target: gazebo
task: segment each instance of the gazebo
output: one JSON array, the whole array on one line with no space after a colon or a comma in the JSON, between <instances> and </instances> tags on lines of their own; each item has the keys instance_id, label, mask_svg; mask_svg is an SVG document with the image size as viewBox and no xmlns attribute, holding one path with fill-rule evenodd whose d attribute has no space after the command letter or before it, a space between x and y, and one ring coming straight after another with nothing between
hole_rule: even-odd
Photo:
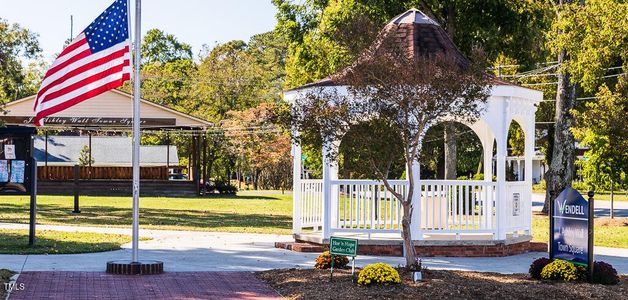
<instances>
[{"instance_id":1,"label":"gazebo","mask_svg":"<svg viewBox=\"0 0 628 300\"><path fill-rule=\"evenodd\" d=\"M422 192L414 194L413 202L414 210L411 228L416 247L478 245L500 249L492 255L505 255L513 253L513 249L528 250L531 233L532 160L535 152L535 118L536 106L543 98L542 92L516 85L494 78L484 112L474 124L466 124L478 136L483 148L484 180L421 180L418 161L408 171L414 173L415 187ZM294 181L293 232L295 240L321 244L327 244L331 235L359 238L361 245L401 245L401 204L385 188L383 182L376 180L353 180L338 178L338 162L329 160L323 155L322 179L303 179L301 146L294 143L292 151L294 159ZM418 51L449 51L456 55L460 55L456 47L440 25L418 10L410 10L392 19L383 30L393 30L400 42L407 42ZM511 122L518 122L525 135L525 148L524 163L520 170L519 181L507 181L506 174L508 151L507 138ZM310 93L331 90L342 95L347 95L347 87L335 83L331 77L283 93L285 100L292 103ZM405 193L409 182L405 180L389 180L397 192ZM323 154L339 145L341 141L323 145ZM493 175L493 151L496 145L495 171ZM484 247L481 253L468 253L472 255L491 254ZM434 255L456 255L446 251Z\"/></svg>"}]
</instances>

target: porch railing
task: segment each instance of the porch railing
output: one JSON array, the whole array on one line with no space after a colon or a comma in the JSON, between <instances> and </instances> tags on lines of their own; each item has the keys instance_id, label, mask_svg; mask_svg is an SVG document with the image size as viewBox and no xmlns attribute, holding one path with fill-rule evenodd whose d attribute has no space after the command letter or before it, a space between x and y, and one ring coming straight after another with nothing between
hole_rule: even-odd
<instances>
[{"instance_id":1,"label":"porch railing","mask_svg":"<svg viewBox=\"0 0 628 300\"><path fill-rule=\"evenodd\" d=\"M421 200L421 234L450 234L473 233L495 233L496 182L482 181L429 180L421 180L422 195Z\"/></svg>"},{"instance_id":2,"label":"porch railing","mask_svg":"<svg viewBox=\"0 0 628 300\"><path fill-rule=\"evenodd\" d=\"M507 233L516 235L524 231L529 234L531 219L531 187L525 182L507 182L501 199L498 195L497 182L450 180L421 180L417 189L420 191L420 208L416 207L414 213L420 215L420 222L413 224L416 233L413 237L417 240L440 235L454 235L457 239L462 234L477 234L488 235L496 240L499 226ZM364 233L368 234L385 233L400 234L403 209L401 203L384 185L382 181L370 180L330 180L330 219L328 225L330 233ZM301 180L300 187L299 216L294 215L301 228L315 228L325 226L323 218L323 180ZM395 192L400 194L405 198L408 192L408 183L404 180L390 180L389 183ZM497 218L498 213L502 214L502 218Z\"/></svg>"},{"instance_id":3,"label":"porch railing","mask_svg":"<svg viewBox=\"0 0 628 300\"><path fill-rule=\"evenodd\" d=\"M323 185L322 180L311 179L307 180L301 180L301 187L300 191L301 195L300 212L300 223L302 228L306 228L311 227L315 229L318 227L322 226L323 202Z\"/></svg>"}]
</instances>

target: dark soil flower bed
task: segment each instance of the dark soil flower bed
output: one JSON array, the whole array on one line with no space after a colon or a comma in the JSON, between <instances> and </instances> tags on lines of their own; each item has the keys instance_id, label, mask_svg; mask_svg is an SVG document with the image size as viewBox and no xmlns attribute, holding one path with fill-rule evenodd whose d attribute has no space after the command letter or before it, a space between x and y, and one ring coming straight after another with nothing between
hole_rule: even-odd
<instances>
[{"instance_id":1,"label":"dark soil flower bed","mask_svg":"<svg viewBox=\"0 0 628 300\"><path fill-rule=\"evenodd\" d=\"M402 269L398 269L402 279L402 284L374 285L366 287L351 283L351 270L338 270L334 272L334 281L329 283L329 270L301 269L284 269L261 272L257 272L257 277L269 284L282 295L289 299L471 299L588 299L592 298L607 299L628 299L628 276L622 276L618 285L607 286L598 284L540 281L532 279L526 274L507 275L492 273L434 270L423 270L424 281L416 283L412 282L410 274Z\"/></svg>"}]
</instances>

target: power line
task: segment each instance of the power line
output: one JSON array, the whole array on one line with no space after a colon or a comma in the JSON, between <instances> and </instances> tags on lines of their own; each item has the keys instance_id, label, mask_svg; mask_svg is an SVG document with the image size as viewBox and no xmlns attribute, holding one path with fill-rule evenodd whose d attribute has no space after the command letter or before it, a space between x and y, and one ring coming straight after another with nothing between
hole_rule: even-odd
<instances>
[{"instance_id":1,"label":"power line","mask_svg":"<svg viewBox=\"0 0 628 300\"><path fill-rule=\"evenodd\" d=\"M589 100L601 98L602 97L593 96L595 97L587 97L577 98L574 100L578 101ZM556 102L556 100L554 99L545 99L540 102Z\"/></svg>"}]
</instances>

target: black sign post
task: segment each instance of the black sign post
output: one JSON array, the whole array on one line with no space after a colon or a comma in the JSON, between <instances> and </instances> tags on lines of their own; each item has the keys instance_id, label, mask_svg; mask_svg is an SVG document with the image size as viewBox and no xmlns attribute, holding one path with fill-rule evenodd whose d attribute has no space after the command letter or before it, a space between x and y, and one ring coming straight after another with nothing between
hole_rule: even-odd
<instances>
[{"instance_id":1,"label":"black sign post","mask_svg":"<svg viewBox=\"0 0 628 300\"><path fill-rule=\"evenodd\" d=\"M33 136L36 130L31 127L19 127L9 126L0 129L0 195L30 195L30 210L29 245L35 245L36 202L37 168L37 163L33 156Z\"/></svg>"},{"instance_id":2,"label":"black sign post","mask_svg":"<svg viewBox=\"0 0 628 300\"><path fill-rule=\"evenodd\" d=\"M35 244L36 232L36 214L37 206L36 202L37 188L37 163L35 159L31 157L31 173L32 175L30 193L30 205L29 228L29 246L33 246Z\"/></svg>"},{"instance_id":3,"label":"black sign post","mask_svg":"<svg viewBox=\"0 0 628 300\"><path fill-rule=\"evenodd\" d=\"M588 249L589 247L588 256L588 279L591 283L593 279L594 264L594 260L593 256L594 250L594 192L589 190L588 195L589 213L588 240Z\"/></svg>"},{"instance_id":4,"label":"black sign post","mask_svg":"<svg viewBox=\"0 0 628 300\"><path fill-rule=\"evenodd\" d=\"M588 201L577 191L572 188L565 188L552 202L550 206L550 259L560 259L569 261L575 264L584 265L588 267L589 280L592 278L593 266L593 237L594 217L593 192L588 193ZM550 193L553 199L553 192Z\"/></svg>"}]
</instances>

